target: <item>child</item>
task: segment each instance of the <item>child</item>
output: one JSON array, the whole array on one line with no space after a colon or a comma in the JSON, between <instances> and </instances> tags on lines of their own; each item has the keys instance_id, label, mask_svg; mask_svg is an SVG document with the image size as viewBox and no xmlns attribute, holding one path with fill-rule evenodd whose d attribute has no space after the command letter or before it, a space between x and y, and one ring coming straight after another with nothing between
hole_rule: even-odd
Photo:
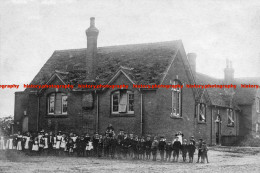
<instances>
[{"instance_id":1,"label":"child","mask_svg":"<svg viewBox=\"0 0 260 173\"><path fill-rule=\"evenodd\" d=\"M88 143L86 147L86 154L87 156L91 156L93 149L93 143L91 139L88 141Z\"/></svg>"},{"instance_id":2,"label":"child","mask_svg":"<svg viewBox=\"0 0 260 173\"><path fill-rule=\"evenodd\" d=\"M139 155L140 153L140 157L143 161L145 158L145 140L143 136L141 139L141 149Z\"/></svg>"},{"instance_id":3,"label":"child","mask_svg":"<svg viewBox=\"0 0 260 173\"><path fill-rule=\"evenodd\" d=\"M22 136L19 130L18 133L18 134L16 138L17 144L17 149L18 151L22 151L23 149L22 144L23 138L23 134Z\"/></svg>"},{"instance_id":4,"label":"child","mask_svg":"<svg viewBox=\"0 0 260 173\"><path fill-rule=\"evenodd\" d=\"M4 138L5 137L1 136L0 141L0 150L5 150L5 143Z\"/></svg>"},{"instance_id":5,"label":"child","mask_svg":"<svg viewBox=\"0 0 260 173\"><path fill-rule=\"evenodd\" d=\"M192 139L191 139L189 144L188 145L189 160L189 163L193 163L194 151L195 153L196 148Z\"/></svg>"},{"instance_id":6,"label":"child","mask_svg":"<svg viewBox=\"0 0 260 173\"><path fill-rule=\"evenodd\" d=\"M156 137L155 137L152 143L152 144L151 148L153 157L153 161L156 161L157 153L158 145L158 141Z\"/></svg>"},{"instance_id":7,"label":"child","mask_svg":"<svg viewBox=\"0 0 260 173\"><path fill-rule=\"evenodd\" d=\"M183 143L181 147L182 152L183 162L186 162L186 157L188 150L188 146L186 138L185 140L184 138Z\"/></svg>"},{"instance_id":8,"label":"child","mask_svg":"<svg viewBox=\"0 0 260 173\"><path fill-rule=\"evenodd\" d=\"M33 140L32 151L35 153L33 154L37 154L39 150L39 146L38 137L35 137L34 142Z\"/></svg>"},{"instance_id":9,"label":"child","mask_svg":"<svg viewBox=\"0 0 260 173\"><path fill-rule=\"evenodd\" d=\"M164 161L164 152L166 144L165 139L164 141L164 137L161 137L159 143L158 144L158 148L160 153L161 161Z\"/></svg>"},{"instance_id":10,"label":"child","mask_svg":"<svg viewBox=\"0 0 260 173\"><path fill-rule=\"evenodd\" d=\"M202 141L204 140L200 139L199 138L198 151L198 159L196 163L199 163L199 161L202 156ZM202 164L202 159L201 162Z\"/></svg>"},{"instance_id":11,"label":"child","mask_svg":"<svg viewBox=\"0 0 260 173\"><path fill-rule=\"evenodd\" d=\"M205 158L207 162L208 163L209 163L207 154L208 150L208 148L205 141L204 143L203 141L202 146L202 162L205 163Z\"/></svg>"},{"instance_id":12,"label":"child","mask_svg":"<svg viewBox=\"0 0 260 173\"><path fill-rule=\"evenodd\" d=\"M151 149L152 143L150 135L148 135L146 141L145 142L145 146L146 160L150 160L151 153Z\"/></svg>"},{"instance_id":13,"label":"child","mask_svg":"<svg viewBox=\"0 0 260 173\"><path fill-rule=\"evenodd\" d=\"M68 153L69 156L73 155L74 147L73 139L71 138L70 138L67 143L66 146Z\"/></svg>"},{"instance_id":14,"label":"child","mask_svg":"<svg viewBox=\"0 0 260 173\"><path fill-rule=\"evenodd\" d=\"M173 162L176 162L174 161L178 162L179 154L179 152L181 148L181 143L178 139L180 138L177 136L176 136L174 141L173 144ZM176 161L175 159L176 157Z\"/></svg>"},{"instance_id":15,"label":"child","mask_svg":"<svg viewBox=\"0 0 260 173\"><path fill-rule=\"evenodd\" d=\"M166 152L166 162L168 160L170 163L172 151L172 145L171 141L167 141L169 142L167 143L165 148Z\"/></svg>"}]
</instances>

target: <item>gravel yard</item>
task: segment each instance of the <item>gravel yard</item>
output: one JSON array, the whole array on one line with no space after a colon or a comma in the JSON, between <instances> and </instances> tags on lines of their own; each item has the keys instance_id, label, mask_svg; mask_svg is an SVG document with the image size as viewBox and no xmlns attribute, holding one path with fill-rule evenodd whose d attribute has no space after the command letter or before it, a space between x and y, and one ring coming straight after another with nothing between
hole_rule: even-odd
<instances>
[{"instance_id":1,"label":"gravel yard","mask_svg":"<svg viewBox=\"0 0 260 173\"><path fill-rule=\"evenodd\" d=\"M256 172L260 172L260 148L211 148L209 152L209 164L193 163L184 163L180 161L179 163L161 162L159 160L155 162L151 161L129 160L115 160L103 158L100 159L96 158L68 157L44 156L25 156L22 154L14 154L14 157L8 158L5 155L2 151L0 158L0 172L20 172L24 173L29 172L61 172L59 173L68 172L89 172L93 173L98 172L118 172L122 173L133 172L204 172L249 172L247 173ZM198 158L195 155L195 160Z\"/></svg>"}]
</instances>

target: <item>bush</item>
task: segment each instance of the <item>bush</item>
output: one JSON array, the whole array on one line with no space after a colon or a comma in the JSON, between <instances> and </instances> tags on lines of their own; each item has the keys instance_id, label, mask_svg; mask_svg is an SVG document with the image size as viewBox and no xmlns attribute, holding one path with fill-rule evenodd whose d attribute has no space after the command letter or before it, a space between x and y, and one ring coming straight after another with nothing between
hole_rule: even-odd
<instances>
[{"instance_id":1,"label":"bush","mask_svg":"<svg viewBox=\"0 0 260 173\"><path fill-rule=\"evenodd\" d=\"M14 121L12 116L10 116L6 117L0 118L0 136L5 135L3 136L8 136L12 133L12 129L13 123Z\"/></svg>"},{"instance_id":2,"label":"bush","mask_svg":"<svg viewBox=\"0 0 260 173\"><path fill-rule=\"evenodd\" d=\"M245 137L239 144L239 146L245 146L256 147L260 147L260 138L254 138L253 136L249 135Z\"/></svg>"}]
</instances>

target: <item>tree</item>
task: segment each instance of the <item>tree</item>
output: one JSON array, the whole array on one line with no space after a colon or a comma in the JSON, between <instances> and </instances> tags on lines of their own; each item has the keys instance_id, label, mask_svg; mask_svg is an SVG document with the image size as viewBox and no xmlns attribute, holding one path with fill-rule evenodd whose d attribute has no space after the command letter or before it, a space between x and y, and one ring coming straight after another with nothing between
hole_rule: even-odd
<instances>
[{"instance_id":1,"label":"tree","mask_svg":"<svg viewBox=\"0 0 260 173\"><path fill-rule=\"evenodd\" d=\"M0 118L0 136L4 135L7 136L11 135L12 131L12 127L13 127L14 120L12 116L10 116L6 117Z\"/></svg>"}]
</instances>

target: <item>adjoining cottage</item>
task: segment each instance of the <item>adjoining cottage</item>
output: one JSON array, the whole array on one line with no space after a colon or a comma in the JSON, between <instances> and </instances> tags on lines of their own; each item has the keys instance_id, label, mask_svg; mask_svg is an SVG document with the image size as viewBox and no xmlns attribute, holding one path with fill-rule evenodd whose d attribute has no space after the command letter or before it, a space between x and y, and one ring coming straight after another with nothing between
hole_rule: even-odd
<instances>
[{"instance_id":1,"label":"adjoining cottage","mask_svg":"<svg viewBox=\"0 0 260 173\"><path fill-rule=\"evenodd\" d=\"M43 129L56 132L61 131L84 133L104 132L107 125L112 123L117 133L120 129L140 135L163 135L171 139L177 131L182 131L187 139L191 136L203 138L210 144L221 144L221 136L229 135L236 136L243 134L248 134L252 131L251 127L244 131L250 122L252 127L260 121L252 123L256 118L247 118L252 115L256 117L257 113L252 113L254 108L245 105L253 103L257 93L252 93L248 102L244 103L243 94L240 90L228 89L219 89L177 88L171 89L159 88L155 89L133 88L133 84L138 85L156 85L208 84L226 84L239 83L234 78L234 70L229 62L226 68L224 80L217 79L196 72L196 53L186 54L181 40L153 43L101 47L97 47L97 40L99 31L95 26L95 19L91 17L90 26L86 31L87 39L87 48L55 51L31 82L32 85L50 84L57 85L74 85L74 89L54 88L46 88L42 89L28 88L24 91L15 93L15 131L36 131ZM129 89L97 89L77 88L78 84L95 84L128 85ZM258 103L258 111L259 113L259 100ZM244 118L249 121L244 122Z\"/></svg>"}]
</instances>

